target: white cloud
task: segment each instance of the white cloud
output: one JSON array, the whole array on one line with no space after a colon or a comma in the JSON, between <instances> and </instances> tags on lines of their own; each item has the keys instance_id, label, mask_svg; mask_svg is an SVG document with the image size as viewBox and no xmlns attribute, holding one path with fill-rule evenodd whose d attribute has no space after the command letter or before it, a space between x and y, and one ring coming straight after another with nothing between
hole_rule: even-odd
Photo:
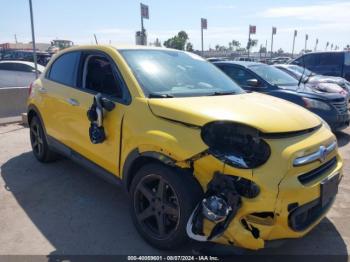
<instances>
[{"instance_id":1,"label":"white cloud","mask_svg":"<svg viewBox=\"0 0 350 262\"><path fill-rule=\"evenodd\" d=\"M270 8L266 10L261 15L266 18L282 18L287 17L305 20L335 24L342 24L345 26L350 24L350 2L337 2L333 3L326 3L314 5L297 6L281 7Z\"/></svg>"}]
</instances>

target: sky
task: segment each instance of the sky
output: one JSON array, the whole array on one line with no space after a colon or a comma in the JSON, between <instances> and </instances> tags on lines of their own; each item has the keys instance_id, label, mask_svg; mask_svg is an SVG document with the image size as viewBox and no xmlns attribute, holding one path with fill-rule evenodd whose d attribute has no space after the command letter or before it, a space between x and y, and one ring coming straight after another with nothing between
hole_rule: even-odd
<instances>
[{"instance_id":1,"label":"sky","mask_svg":"<svg viewBox=\"0 0 350 262\"><path fill-rule=\"evenodd\" d=\"M186 31L195 49L200 49L201 45L200 21L201 17L208 18L208 29L204 31L204 49L213 48L218 44L228 46L228 41L237 40L245 47L247 42L249 25L256 25L257 34L251 37L258 40L258 46L267 44L270 51L272 25L277 27L277 33L274 37L274 51L280 48L291 53L294 30L298 30L295 46L296 53L305 47L305 34L309 34L308 49L314 49L317 37L319 39L318 50L324 50L327 41L342 48L350 43L350 1L338 0L307 0L249 0L215 0L175 0L171 1L163 0L141 0L149 6L150 20L144 20L144 25L148 33L148 42L152 42L158 37L162 43L182 30ZM94 42L93 33L97 36L99 43L126 44L135 44L135 32L140 29L140 1L126 0L32 0L33 5L36 42L48 42L54 39L68 39L77 44L90 44ZM0 0L2 12L0 18L0 43L13 42L15 33L19 42L31 42L30 20L28 0Z\"/></svg>"}]
</instances>

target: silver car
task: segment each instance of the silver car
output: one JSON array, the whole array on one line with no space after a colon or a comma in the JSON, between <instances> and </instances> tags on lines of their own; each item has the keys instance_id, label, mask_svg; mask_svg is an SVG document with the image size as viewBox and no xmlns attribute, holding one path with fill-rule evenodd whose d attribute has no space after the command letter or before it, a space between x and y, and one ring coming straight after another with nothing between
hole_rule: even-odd
<instances>
[{"instance_id":1,"label":"silver car","mask_svg":"<svg viewBox=\"0 0 350 262\"><path fill-rule=\"evenodd\" d=\"M23 87L28 85L35 80L36 76L35 71L35 67L33 62L19 61L5 60L0 62L0 87ZM44 66L38 64L38 73L41 74L45 68Z\"/></svg>"},{"instance_id":2,"label":"silver car","mask_svg":"<svg viewBox=\"0 0 350 262\"><path fill-rule=\"evenodd\" d=\"M305 68L305 69L301 67L296 65L286 64L278 64L273 66L287 73L296 79L301 81L305 84L311 88L315 89L322 92L335 93L340 93L346 96L350 99L350 82L345 79L340 77L319 75Z\"/></svg>"}]
</instances>

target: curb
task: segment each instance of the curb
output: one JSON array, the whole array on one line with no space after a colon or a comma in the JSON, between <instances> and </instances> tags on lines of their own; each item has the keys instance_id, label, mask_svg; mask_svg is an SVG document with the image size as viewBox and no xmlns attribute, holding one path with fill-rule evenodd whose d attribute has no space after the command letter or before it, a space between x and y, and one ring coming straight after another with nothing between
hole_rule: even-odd
<instances>
[{"instance_id":1,"label":"curb","mask_svg":"<svg viewBox=\"0 0 350 262\"><path fill-rule=\"evenodd\" d=\"M27 119L27 115L28 114L24 113L20 115L22 116L18 116L8 117L0 118L0 126L2 126L10 124L19 123L27 126L28 124Z\"/></svg>"}]
</instances>

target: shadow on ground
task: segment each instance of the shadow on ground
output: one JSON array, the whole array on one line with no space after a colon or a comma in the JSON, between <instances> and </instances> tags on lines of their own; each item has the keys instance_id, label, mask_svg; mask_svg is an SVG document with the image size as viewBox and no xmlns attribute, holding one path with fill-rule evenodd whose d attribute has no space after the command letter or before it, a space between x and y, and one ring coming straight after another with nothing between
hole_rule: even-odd
<instances>
[{"instance_id":1,"label":"shadow on ground","mask_svg":"<svg viewBox=\"0 0 350 262\"><path fill-rule=\"evenodd\" d=\"M89 254L94 255L125 254L168 254L152 248L140 238L135 229L129 216L128 199L123 189L110 185L74 163L65 159L49 164L42 164L36 161L30 151L17 156L7 161L1 168L1 174L5 182L6 189L14 195L17 201L35 225L56 250L50 255L70 255ZM340 254L347 255L345 243L335 227L329 220L325 219L314 231L303 239L289 240L280 247L256 252L247 251L248 254L332 254ZM201 249L214 255L233 255L238 253L233 248L221 247L215 247L194 243L179 251L183 253L194 254L193 249Z\"/></svg>"}]
</instances>

